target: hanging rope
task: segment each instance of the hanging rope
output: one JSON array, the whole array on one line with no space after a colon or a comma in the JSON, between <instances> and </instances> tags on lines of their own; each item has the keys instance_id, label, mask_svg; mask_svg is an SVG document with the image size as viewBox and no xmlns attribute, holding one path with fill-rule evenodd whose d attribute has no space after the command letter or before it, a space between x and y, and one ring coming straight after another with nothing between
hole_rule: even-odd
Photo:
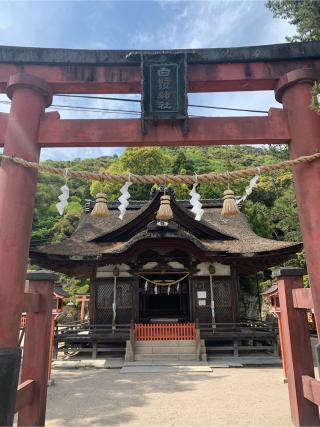
<instances>
[{"instance_id":1,"label":"hanging rope","mask_svg":"<svg viewBox=\"0 0 320 427\"><path fill-rule=\"evenodd\" d=\"M146 282L155 286L172 286L176 284L178 284L190 275L190 273L188 273L181 278L177 280L168 282L160 281L153 281L139 274L136 274L136 276L146 281Z\"/></svg>"},{"instance_id":2,"label":"hanging rope","mask_svg":"<svg viewBox=\"0 0 320 427\"><path fill-rule=\"evenodd\" d=\"M215 306L213 290L213 278L212 274L209 274L210 282L210 300L211 300L210 304L211 310L212 324L212 328L214 329L216 328L215 313Z\"/></svg>"},{"instance_id":3,"label":"hanging rope","mask_svg":"<svg viewBox=\"0 0 320 427\"><path fill-rule=\"evenodd\" d=\"M116 303L117 295L116 297L117 283L117 277L118 276L114 275L114 281L113 298L112 309L113 313L112 324L112 331L115 331L116 329Z\"/></svg>"},{"instance_id":4,"label":"hanging rope","mask_svg":"<svg viewBox=\"0 0 320 427\"><path fill-rule=\"evenodd\" d=\"M174 175L170 174L152 175L138 175L129 173L123 174L101 173L82 171L76 171L68 168L68 177L78 177L90 180L94 180L102 182L124 183L130 180L134 184L155 184L159 185L174 184L193 184L197 183L228 182L232 180L237 180L256 175L257 167L250 167L242 170L221 173L211 172L195 176L193 175ZM0 160L8 160L24 167L34 169L46 173L64 176L65 172L65 168L58 168L45 164L39 164L35 162L30 162L18 157L0 154ZM311 155L302 156L292 160L288 160L273 164L259 166L260 173L266 173L288 168L295 165L303 163L309 163L314 161L320 159L320 153L315 153Z\"/></svg>"}]
</instances>

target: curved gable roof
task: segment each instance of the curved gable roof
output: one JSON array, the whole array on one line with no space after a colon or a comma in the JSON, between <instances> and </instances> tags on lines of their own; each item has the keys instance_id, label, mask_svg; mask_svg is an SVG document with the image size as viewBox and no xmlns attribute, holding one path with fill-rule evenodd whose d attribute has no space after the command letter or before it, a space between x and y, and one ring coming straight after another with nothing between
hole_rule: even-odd
<instances>
[{"instance_id":1,"label":"curved gable roof","mask_svg":"<svg viewBox=\"0 0 320 427\"><path fill-rule=\"evenodd\" d=\"M81 220L78 227L73 236L77 238L81 237L89 242L100 242L120 240L124 239L128 240L136 234L145 229L149 223L155 219L155 215L160 205L160 197L162 193L157 192L153 199L145 204L141 209L133 211L127 210L124 221L118 218L119 214L119 210L110 210L108 216L104 218L96 218L90 215L85 215ZM174 220L189 230L198 237L204 237L208 239L223 240L231 240L237 238L225 228L222 232L220 227L204 218L200 221L196 221L193 214L179 203L172 199L171 205L174 215Z\"/></svg>"}]
</instances>

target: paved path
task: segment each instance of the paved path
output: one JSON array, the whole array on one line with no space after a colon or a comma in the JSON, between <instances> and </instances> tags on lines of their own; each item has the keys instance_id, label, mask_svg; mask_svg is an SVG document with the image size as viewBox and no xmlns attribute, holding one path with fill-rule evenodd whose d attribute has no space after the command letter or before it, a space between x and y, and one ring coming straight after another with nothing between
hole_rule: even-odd
<instances>
[{"instance_id":1,"label":"paved path","mask_svg":"<svg viewBox=\"0 0 320 427\"><path fill-rule=\"evenodd\" d=\"M48 389L47 427L68 426L129 426L142 427L163 426L167 427L210 426L264 426L268 427L291 426L288 404L287 385L280 383L281 368L217 368L211 373L190 372L174 373L147 373L121 374L119 369L108 369L54 370L53 375L57 385Z\"/></svg>"}]
</instances>

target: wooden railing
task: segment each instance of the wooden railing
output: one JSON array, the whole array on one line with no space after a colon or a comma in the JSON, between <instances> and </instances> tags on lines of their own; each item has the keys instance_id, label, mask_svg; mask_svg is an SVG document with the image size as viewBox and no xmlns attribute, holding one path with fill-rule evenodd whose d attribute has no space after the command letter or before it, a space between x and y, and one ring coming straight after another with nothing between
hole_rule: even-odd
<instances>
[{"instance_id":1,"label":"wooden railing","mask_svg":"<svg viewBox=\"0 0 320 427\"><path fill-rule=\"evenodd\" d=\"M142 340L194 340L196 337L196 327L195 323L163 323L149 324L135 323L135 340L139 341Z\"/></svg>"}]
</instances>

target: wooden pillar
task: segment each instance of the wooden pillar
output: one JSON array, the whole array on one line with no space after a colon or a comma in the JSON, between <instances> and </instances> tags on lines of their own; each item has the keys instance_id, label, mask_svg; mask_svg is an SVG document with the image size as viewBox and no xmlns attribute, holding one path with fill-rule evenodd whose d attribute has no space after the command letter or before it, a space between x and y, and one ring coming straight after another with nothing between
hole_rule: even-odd
<instances>
[{"instance_id":1,"label":"wooden pillar","mask_svg":"<svg viewBox=\"0 0 320 427\"><path fill-rule=\"evenodd\" d=\"M81 298L81 306L80 317L80 321L83 322L85 318L85 307L86 299L86 295L82 295Z\"/></svg>"},{"instance_id":2,"label":"wooden pillar","mask_svg":"<svg viewBox=\"0 0 320 427\"><path fill-rule=\"evenodd\" d=\"M35 313L28 311L25 335L25 341L21 377L21 383L30 379L35 380L34 396L31 403L20 410L18 416L18 426L45 426L46 401L48 377L50 349L52 310L52 297L54 282L58 279L57 275L46 271L39 271L26 274L29 281L29 292L40 294L40 311Z\"/></svg>"},{"instance_id":3,"label":"wooden pillar","mask_svg":"<svg viewBox=\"0 0 320 427\"><path fill-rule=\"evenodd\" d=\"M20 361L20 351L18 344L26 270L27 266L32 223L37 174L35 170L25 168L15 164L8 160L2 160L0 171L0 271L0 382L6 400L0 412L0 424L11 425L13 418L13 412ZM47 106L51 105L51 94L48 85L39 78L22 73L11 76L7 89L7 94L12 100L4 144L4 154L17 156L29 161L38 162L40 150L37 144L37 137L41 116ZM17 366L9 368L6 364L9 357L12 363Z\"/></svg>"},{"instance_id":4,"label":"wooden pillar","mask_svg":"<svg viewBox=\"0 0 320 427\"><path fill-rule=\"evenodd\" d=\"M305 398L303 390L302 377L304 375L314 378L314 370L309 330L308 327L306 310L298 309L294 308L293 301L293 289L299 288L303 288L303 269L291 267L292 268L282 268L273 275L277 278L279 295L281 319L281 326L284 349L284 355L287 374L292 423L295 426L319 426L320 424L318 407L313 403Z\"/></svg>"},{"instance_id":5,"label":"wooden pillar","mask_svg":"<svg viewBox=\"0 0 320 427\"><path fill-rule=\"evenodd\" d=\"M48 365L48 381L50 381L51 377L52 363L52 359L55 357L53 356L54 350L54 337L55 333L56 321L57 315L53 313L52 313L51 317L50 334L50 344L49 348Z\"/></svg>"},{"instance_id":6,"label":"wooden pillar","mask_svg":"<svg viewBox=\"0 0 320 427\"><path fill-rule=\"evenodd\" d=\"M240 303L239 305L240 297L240 287L239 278L237 273L236 264L234 263L230 265L231 273L231 287L232 309L233 322L238 324L240 317Z\"/></svg>"},{"instance_id":7,"label":"wooden pillar","mask_svg":"<svg viewBox=\"0 0 320 427\"><path fill-rule=\"evenodd\" d=\"M93 326L96 322L96 294L97 290L96 281L97 268L94 268L91 275L90 290L89 310L89 324Z\"/></svg>"},{"instance_id":8,"label":"wooden pillar","mask_svg":"<svg viewBox=\"0 0 320 427\"><path fill-rule=\"evenodd\" d=\"M291 139L290 146L290 158L295 158L304 155L309 155L320 151L320 116L311 109L311 92L314 82L318 77L311 69L299 69L288 73L280 79L276 92L276 99L283 104L288 116ZM320 249L320 217L319 213L320 207L319 195L320 191L320 161L293 166L293 170L295 190L303 239L312 296L314 304L314 308L317 330L320 331Z\"/></svg>"},{"instance_id":9,"label":"wooden pillar","mask_svg":"<svg viewBox=\"0 0 320 427\"><path fill-rule=\"evenodd\" d=\"M281 314L280 312L275 314L278 320L278 328L279 334L280 348L282 364L283 374L285 379L287 379L288 378L287 373L287 369L285 353L286 352L284 347L283 338L283 331L282 333L283 328L281 318Z\"/></svg>"}]
</instances>

